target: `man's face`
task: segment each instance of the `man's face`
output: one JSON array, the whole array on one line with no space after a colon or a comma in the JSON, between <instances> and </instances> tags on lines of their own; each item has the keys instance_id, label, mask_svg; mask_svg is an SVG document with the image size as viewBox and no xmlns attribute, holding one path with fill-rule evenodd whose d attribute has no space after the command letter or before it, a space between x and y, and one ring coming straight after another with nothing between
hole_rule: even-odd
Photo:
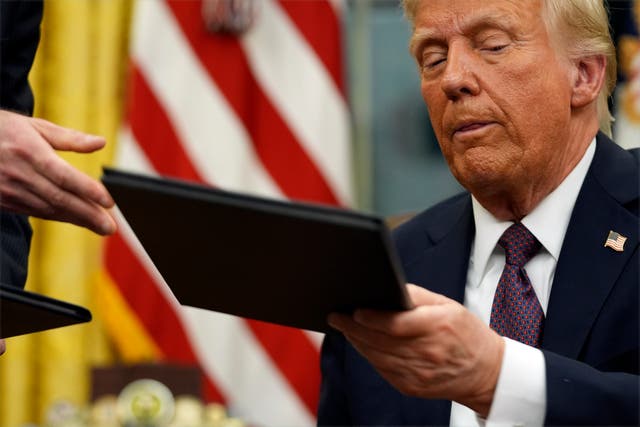
<instances>
[{"instance_id":1,"label":"man's face","mask_svg":"<svg viewBox=\"0 0 640 427\"><path fill-rule=\"evenodd\" d=\"M571 109L570 63L552 47L541 14L541 0L422 0L417 14L411 48L421 68L421 91L428 108L433 127L443 152L454 175L469 191L500 194L525 185L536 187L540 179L553 179L554 175L565 173L567 158L566 146Z\"/></svg>"}]
</instances>

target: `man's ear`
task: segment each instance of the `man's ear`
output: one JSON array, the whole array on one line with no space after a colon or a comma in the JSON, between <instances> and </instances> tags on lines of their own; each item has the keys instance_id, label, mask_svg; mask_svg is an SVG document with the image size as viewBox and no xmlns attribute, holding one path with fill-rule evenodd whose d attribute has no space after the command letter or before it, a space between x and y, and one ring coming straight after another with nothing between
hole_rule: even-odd
<instances>
[{"instance_id":1,"label":"man's ear","mask_svg":"<svg viewBox=\"0 0 640 427\"><path fill-rule=\"evenodd\" d=\"M604 55L597 55L588 57L580 58L575 60L574 65L576 67L574 77L571 104L572 108L578 108L583 107L588 104L597 99L599 92L605 82L605 78L607 61Z\"/></svg>"}]
</instances>

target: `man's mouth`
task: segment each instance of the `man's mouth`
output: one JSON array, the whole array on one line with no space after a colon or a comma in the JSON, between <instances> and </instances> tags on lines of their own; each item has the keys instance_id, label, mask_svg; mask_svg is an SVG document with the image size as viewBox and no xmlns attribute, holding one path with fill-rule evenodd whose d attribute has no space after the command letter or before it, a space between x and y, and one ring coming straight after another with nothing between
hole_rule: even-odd
<instances>
[{"instance_id":1,"label":"man's mouth","mask_svg":"<svg viewBox=\"0 0 640 427\"><path fill-rule=\"evenodd\" d=\"M491 125L493 123L491 122L476 121L478 122L469 122L461 124L455 127L454 136L458 136L469 135L476 131L483 129Z\"/></svg>"},{"instance_id":2,"label":"man's mouth","mask_svg":"<svg viewBox=\"0 0 640 427\"><path fill-rule=\"evenodd\" d=\"M465 125L458 129L458 132L463 132L477 129L484 126L486 124L484 123L472 123L474 124Z\"/></svg>"}]
</instances>

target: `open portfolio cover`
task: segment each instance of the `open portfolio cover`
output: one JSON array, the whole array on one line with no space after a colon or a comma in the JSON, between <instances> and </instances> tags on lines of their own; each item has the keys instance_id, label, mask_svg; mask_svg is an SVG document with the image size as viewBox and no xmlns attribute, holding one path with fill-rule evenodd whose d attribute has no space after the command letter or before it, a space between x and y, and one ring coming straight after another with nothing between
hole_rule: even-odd
<instances>
[{"instance_id":1,"label":"open portfolio cover","mask_svg":"<svg viewBox=\"0 0 640 427\"><path fill-rule=\"evenodd\" d=\"M172 179L151 177L105 168L102 180L114 199L117 206L177 299L181 304L303 329L325 332L330 330L325 318L332 312L351 312L357 308L400 310L410 308L403 275L384 221L377 217L340 209L308 204L279 201L240 194Z\"/></svg>"}]
</instances>

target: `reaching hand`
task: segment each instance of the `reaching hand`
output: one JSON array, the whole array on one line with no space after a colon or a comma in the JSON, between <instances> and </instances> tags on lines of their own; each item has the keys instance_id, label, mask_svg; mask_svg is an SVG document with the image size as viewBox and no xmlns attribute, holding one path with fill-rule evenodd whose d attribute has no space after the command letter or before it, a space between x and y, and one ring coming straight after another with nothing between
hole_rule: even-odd
<instances>
[{"instance_id":1,"label":"reaching hand","mask_svg":"<svg viewBox=\"0 0 640 427\"><path fill-rule=\"evenodd\" d=\"M112 234L116 229L116 224L108 209L114 206L112 198L102 184L74 168L57 155L55 150L71 151L88 154L101 148L106 144L104 138L87 134L59 126L45 120L23 116L15 113L0 110L0 208L14 212L46 219L68 222L87 228L101 235Z\"/></svg>"},{"instance_id":2,"label":"reaching hand","mask_svg":"<svg viewBox=\"0 0 640 427\"><path fill-rule=\"evenodd\" d=\"M5 352L6 348L6 344L4 339L0 339L0 355L1 355Z\"/></svg>"},{"instance_id":3,"label":"reaching hand","mask_svg":"<svg viewBox=\"0 0 640 427\"><path fill-rule=\"evenodd\" d=\"M357 310L353 316L331 314L328 321L333 327L341 331L352 344L376 369L386 380L400 391L408 395L425 398L439 398L457 401L473 409L486 418L490 409L502 361L504 342L502 338L460 304L443 296L414 285L408 285L408 291L415 308L404 312L385 312L370 310Z\"/></svg>"}]
</instances>

